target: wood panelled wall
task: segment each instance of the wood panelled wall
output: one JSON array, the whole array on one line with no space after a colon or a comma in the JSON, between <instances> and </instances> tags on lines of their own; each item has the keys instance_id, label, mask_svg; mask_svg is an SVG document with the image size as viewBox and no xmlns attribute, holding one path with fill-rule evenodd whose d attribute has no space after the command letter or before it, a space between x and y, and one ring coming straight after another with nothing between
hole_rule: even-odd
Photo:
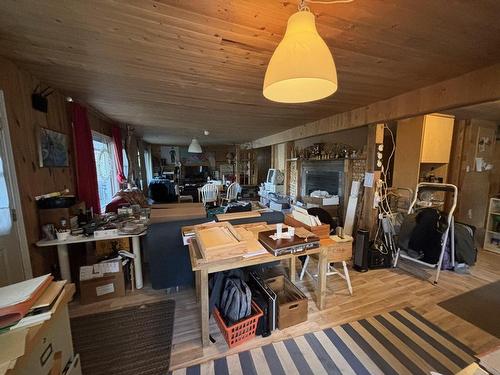
<instances>
[{"instance_id":1,"label":"wood panelled wall","mask_svg":"<svg viewBox=\"0 0 500 375\"><path fill-rule=\"evenodd\" d=\"M28 72L19 69L13 62L0 57L0 89L4 94L18 183L18 187L22 203L22 210L30 253L31 264L34 277L51 272L57 264L57 257L55 248L39 248L34 245L40 237L38 213L34 197L41 194L69 189L71 194L76 194L76 183L72 128L65 96L56 91L48 97L48 114L31 109L31 93L41 83ZM68 138L69 166L57 168L39 168L38 145L38 134L41 127L57 131L66 134ZM111 136L112 123L94 110L89 110L88 115L90 125L92 129L104 134Z\"/></svg>"},{"instance_id":2,"label":"wood panelled wall","mask_svg":"<svg viewBox=\"0 0 500 375\"><path fill-rule=\"evenodd\" d=\"M89 124L92 130L107 136L112 137L112 132L113 122L105 117L101 114L90 108L88 110L88 116ZM124 136L122 136L123 141Z\"/></svg>"},{"instance_id":3,"label":"wood panelled wall","mask_svg":"<svg viewBox=\"0 0 500 375\"><path fill-rule=\"evenodd\" d=\"M488 163L493 164L494 168L490 171L477 172L475 168L475 160L476 152L479 136L481 129L489 129L494 133L497 127L495 123L484 120L470 119L472 120L456 120L453 139L450 168L448 179L450 183L457 185L459 192L459 197L455 215L457 221L472 225L479 229L478 237L482 236L488 207L488 201L490 194L490 186L494 183L500 167L495 159L494 149L495 145L492 146L492 155L487 158Z\"/></svg>"},{"instance_id":4,"label":"wood panelled wall","mask_svg":"<svg viewBox=\"0 0 500 375\"><path fill-rule=\"evenodd\" d=\"M22 209L28 243L30 250L31 263L34 277L52 271L52 265L57 264L55 249L51 248L37 248L34 244L39 238L39 229L38 214L34 197L41 194L61 190L68 188L71 193L75 193L75 183L72 132L70 122L68 118L65 97L56 91L48 97L49 109L47 114L33 110L31 104L31 94L40 82L26 72L19 69L10 61L0 58L0 88L4 94L18 183L22 204ZM38 145L38 134L41 127L61 132L68 136L69 152L69 167L57 168L39 168Z\"/></svg>"}]
</instances>

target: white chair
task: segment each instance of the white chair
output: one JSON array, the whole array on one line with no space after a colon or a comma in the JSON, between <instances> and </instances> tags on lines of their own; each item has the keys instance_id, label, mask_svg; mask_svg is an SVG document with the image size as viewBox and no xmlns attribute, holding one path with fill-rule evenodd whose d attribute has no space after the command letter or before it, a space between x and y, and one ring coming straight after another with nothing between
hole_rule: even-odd
<instances>
[{"instance_id":1,"label":"white chair","mask_svg":"<svg viewBox=\"0 0 500 375\"><path fill-rule=\"evenodd\" d=\"M201 198L204 205L206 205L209 203L215 203L217 204L219 196L219 189L217 185L211 184L205 184L201 189Z\"/></svg>"},{"instance_id":2,"label":"white chair","mask_svg":"<svg viewBox=\"0 0 500 375\"><path fill-rule=\"evenodd\" d=\"M193 202L193 198L192 195L182 195L181 196L179 187L176 183L175 187L175 191L178 198L178 203L182 203L187 202L191 203Z\"/></svg>"},{"instance_id":3,"label":"white chair","mask_svg":"<svg viewBox=\"0 0 500 375\"><path fill-rule=\"evenodd\" d=\"M230 184L227 190L226 196L222 198L222 205L226 200L228 204L229 203L232 201L237 199L239 192L240 194L241 189L240 185L236 182L235 182L231 184Z\"/></svg>"},{"instance_id":4,"label":"white chair","mask_svg":"<svg viewBox=\"0 0 500 375\"><path fill-rule=\"evenodd\" d=\"M335 263L328 263L328 269L326 275L329 276L334 275L338 275L346 281L350 295L353 296L353 291L349 275L346 261L341 261L343 267L344 273L342 273L336 269L333 265ZM306 270L310 260L310 256L307 256L302 268L299 279L301 280L303 279L305 272L314 279L317 278L317 274L312 275Z\"/></svg>"}]
</instances>

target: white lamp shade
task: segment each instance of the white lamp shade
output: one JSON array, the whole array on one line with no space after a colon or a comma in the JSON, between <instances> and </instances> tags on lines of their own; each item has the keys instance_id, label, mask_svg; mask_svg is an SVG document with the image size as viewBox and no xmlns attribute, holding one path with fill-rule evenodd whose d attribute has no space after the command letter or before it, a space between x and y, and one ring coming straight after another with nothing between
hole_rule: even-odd
<instances>
[{"instance_id":1,"label":"white lamp shade","mask_svg":"<svg viewBox=\"0 0 500 375\"><path fill-rule=\"evenodd\" d=\"M263 88L263 94L268 100L285 103L301 103L315 101L331 95L338 89L337 76L335 64L331 53L328 47L316 30L314 15L308 11L299 11L289 18L286 32L271 58L265 76Z\"/></svg>"},{"instance_id":2,"label":"white lamp shade","mask_svg":"<svg viewBox=\"0 0 500 375\"><path fill-rule=\"evenodd\" d=\"M189 146L188 151L190 153L202 153L202 149L200 144L199 144L198 140L193 138Z\"/></svg>"}]
</instances>

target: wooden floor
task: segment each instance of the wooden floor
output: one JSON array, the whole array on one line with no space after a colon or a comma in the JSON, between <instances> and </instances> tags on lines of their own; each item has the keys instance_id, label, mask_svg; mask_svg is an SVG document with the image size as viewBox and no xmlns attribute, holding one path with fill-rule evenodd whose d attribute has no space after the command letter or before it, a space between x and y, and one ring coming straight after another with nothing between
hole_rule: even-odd
<instances>
[{"instance_id":1,"label":"wooden floor","mask_svg":"<svg viewBox=\"0 0 500 375\"><path fill-rule=\"evenodd\" d=\"M438 285L434 285L429 281L435 271L404 263L397 269L372 270L366 273L350 272L355 295L349 296L344 281L335 276L328 277L328 296L325 310L319 312L313 300L309 301L309 317L308 322L280 331L276 331L269 337L256 339L232 350L228 349L213 320L211 320L211 332L217 343L203 350L201 346L200 334L199 307L196 303L194 290L188 289L168 293L164 290L153 290L149 287L129 294L125 297L85 306L80 305L75 300L70 306L70 316L78 316L171 298L176 299L176 308L171 368L174 369L263 345L272 341L279 341L287 337L295 336L381 313L406 307L413 307L416 311L472 348L475 352L480 353L500 344L500 340L441 308L436 304L441 301L492 282L500 280L500 255L481 250L477 263L471 270L471 274L465 275L447 271L442 273ZM312 299L314 294L312 280L305 275L303 282L298 282L299 287Z\"/></svg>"}]
</instances>

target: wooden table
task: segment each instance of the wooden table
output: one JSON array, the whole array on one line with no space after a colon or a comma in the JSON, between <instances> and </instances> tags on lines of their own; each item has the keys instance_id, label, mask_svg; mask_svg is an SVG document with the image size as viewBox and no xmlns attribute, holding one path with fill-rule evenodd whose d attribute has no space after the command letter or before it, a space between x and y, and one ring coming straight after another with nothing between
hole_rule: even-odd
<instances>
[{"instance_id":1,"label":"wooden table","mask_svg":"<svg viewBox=\"0 0 500 375\"><path fill-rule=\"evenodd\" d=\"M140 290L143 286L142 266L140 246L140 237L145 235L148 231L145 231L139 234L123 234L112 236L100 237L96 238L93 236L71 236L66 240L40 240L35 244L39 247L57 246L58 260L61 274L61 278L71 283L71 277L69 256L68 245L78 243L93 242L103 240L109 240L127 238L132 238L132 249L135 256L134 261L134 271L136 288Z\"/></svg>"},{"instance_id":2,"label":"wooden table","mask_svg":"<svg viewBox=\"0 0 500 375\"><path fill-rule=\"evenodd\" d=\"M319 269L318 282L316 288L316 304L321 311L325 307L326 287L326 278L329 253L336 248L337 243L330 239L321 239L319 248L310 249L299 253L275 256L270 253L253 257L245 258L239 258L208 262L204 261L195 238L189 243L189 250L192 268L196 276L196 285L197 295L200 301L201 310L200 314L201 320L201 328L202 344L204 347L209 345L209 300L208 275L212 273L261 264L284 260L288 260L290 272L289 276L291 281L295 283L296 260L298 256L318 254L319 258Z\"/></svg>"}]
</instances>

